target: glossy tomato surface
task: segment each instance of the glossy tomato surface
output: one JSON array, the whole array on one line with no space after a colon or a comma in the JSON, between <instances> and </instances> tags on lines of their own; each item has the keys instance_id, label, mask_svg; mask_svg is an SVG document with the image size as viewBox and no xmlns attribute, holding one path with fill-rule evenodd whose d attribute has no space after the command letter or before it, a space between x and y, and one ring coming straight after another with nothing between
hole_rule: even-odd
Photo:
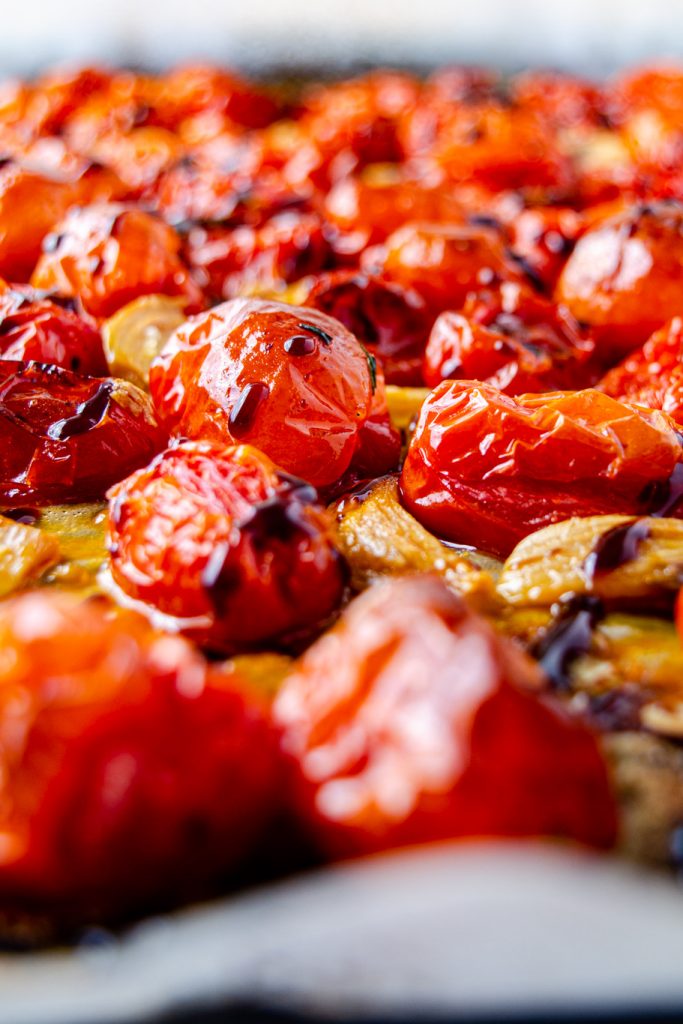
<instances>
[{"instance_id":1,"label":"glossy tomato surface","mask_svg":"<svg viewBox=\"0 0 683 1024\"><path fill-rule=\"evenodd\" d=\"M661 513L669 501L674 501L666 515L683 515L683 509L674 499L680 489L680 466L683 450L674 422L662 413L620 402L594 390L509 397L487 384L464 382L444 382L431 393L424 405L402 469L401 490L405 505L421 522L439 536L506 557L520 539L546 525L576 516Z\"/></svg>"},{"instance_id":2,"label":"glossy tomato surface","mask_svg":"<svg viewBox=\"0 0 683 1024\"><path fill-rule=\"evenodd\" d=\"M344 590L345 568L332 542L331 522L311 486L280 472L266 455L248 446L228 447L208 441L185 442L169 450L111 490L108 540L113 578L125 594L177 620L175 626L211 648L232 652L277 643L316 627L335 610Z\"/></svg>"},{"instance_id":3,"label":"glossy tomato surface","mask_svg":"<svg viewBox=\"0 0 683 1024\"><path fill-rule=\"evenodd\" d=\"M283 732L283 747L293 760L295 805L322 846L334 855L352 855L459 836L506 835L560 835L604 848L615 840L615 813L604 763L591 733L539 696L541 678L536 665L471 611L436 578L426 576L379 583L350 604L337 625L306 652L276 698L275 717Z\"/></svg>"},{"instance_id":4,"label":"glossy tomato surface","mask_svg":"<svg viewBox=\"0 0 683 1024\"><path fill-rule=\"evenodd\" d=\"M56 296L57 301L26 286L19 289L0 283L0 359L37 362L57 366L90 376L106 376L108 371L100 333L91 321L80 315Z\"/></svg>"}]
</instances>

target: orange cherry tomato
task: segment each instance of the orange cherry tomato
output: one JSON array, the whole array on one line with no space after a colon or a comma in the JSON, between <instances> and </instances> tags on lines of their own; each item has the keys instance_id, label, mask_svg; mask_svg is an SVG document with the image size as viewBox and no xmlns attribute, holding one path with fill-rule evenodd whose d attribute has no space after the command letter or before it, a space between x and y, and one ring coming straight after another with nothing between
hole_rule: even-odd
<instances>
[{"instance_id":1,"label":"orange cherry tomato","mask_svg":"<svg viewBox=\"0 0 683 1024\"><path fill-rule=\"evenodd\" d=\"M663 413L621 403L594 390L509 397L486 383L445 381L431 393L424 405L402 469L401 490L405 505L422 523L439 536L505 557L522 538L548 524L572 517L618 513L683 515L682 445L674 423Z\"/></svg>"},{"instance_id":2,"label":"orange cherry tomato","mask_svg":"<svg viewBox=\"0 0 683 1024\"><path fill-rule=\"evenodd\" d=\"M256 299L234 299L188 321L175 332L151 368L150 386L155 406L163 423L178 436L251 444L268 454L278 466L317 486L335 483L349 467L358 446L359 431L373 411L373 397L381 371L356 339L340 322L316 310Z\"/></svg>"},{"instance_id":3,"label":"orange cherry tomato","mask_svg":"<svg viewBox=\"0 0 683 1024\"><path fill-rule=\"evenodd\" d=\"M283 747L293 761L293 800L300 816L324 850L336 856L358 855L398 846L465 836L555 835L606 848L615 842L615 810L605 765L591 732L537 692L542 682L536 665L471 611L436 578L422 576L377 583L348 606L337 625L307 650L277 696L273 712L283 734Z\"/></svg>"},{"instance_id":4,"label":"orange cherry tomato","mask_svg":"<svg viewBox=\"0 0 683 1024\"><path fill-rule=\"evenodd\" d=\"M317 625L333 612L342 597L345 581L344 566L332 543L330 522L311 486L280 472L266 455L249 446L229 447L206 441L188 441L168 450L110 491L109 543L112 577L125 594L179 620L177 625L196 640L215 649L232 652L278 642Z\"/></svg>"},{"instance_id":5,"label":"orange cherry tomato","mask_svg":"<svg viewBox=\"0 0 683 1024\"><path fill-rule=\"evenodd\" d=\"M148 396L126 381L81 376L53 366L0 359L0 508L28 504L48 504L78 502L101 499L109 487L152 458L165 445L165 435L156 422Z\"/></svg>"},{"instance_id":6,"label":"orange cherry tomato","mask_svg":"<svg viewBox=\"0 0 683 1024\"><path fill-rule=\"evenodd\" d=\"M77 183L50 177L23 168L13 163L0 167L0 275L7 279L15 281L27 281L40 255L42 242L53 226L80 197Z\"/></svg>"},{"instance_id":7,"label":"orange cherry tomato","mask_svg":"<svg viewBox=\"0 0 683 1024\"><path fill-rule=\"evenodd\" d=\"M591 362L594 352L594 343L582 334L574 318L565 307L557 306L518 284L504 283L494 290L471 293L461 312L443 312L436 320L426 348L424 363L424 381L434 387L444 379L474 379L486 381L508 394L588 387L595 382L596 374Z\"/></svg>"},{"instance_id":8,"label":"orange cherry tomato","mask_svg":"<svg viewBox=\"0 0 683 1024\"><path fill-rule=\"evenodd\" d=\"M180 238L172 228L156 217L136 208L104 203L72 210L44 241L42 254L30 281L35 287L78 298L86 310L95 317L108 317L125 304L142 295L157 293L184 297L188 312L199 310L203 304L201 292L180 258Z\"/></svg>"},{"instance_id":9,"label":"orange cherry tomato","mask_svg":"<svg viewBox=\"0 0 683 1024\"><path fill-rule=\"evenodd\" d=\"M154 632L141 615L113 610L103 601L80 602L61 593L40 591L5 601L0 608L0 763L3 781L1 820L0 891L3 907L49 914L72 925L97 919L116 919L185 896L198 896L236 867L250 853L278 803L280 763L276 737L259 704L234 672L210 667L185 640Z\"/></svg>"},{"instance_id":10,"label":"orange cherry tomato","mask_svg":"<svg viewBox=\"0 0 683 1024\"><path fill-rule=\"evenodd\" d=\"M632 207L596 225L582 236L564 267L557 284L556 298L570 309L579 321L585 323L598 344L598 354L607 366L647 340L649 335L671 317L678 315L683 307L683 278L679 270L683 262L683 203L659 201L652 204Z\"/></svg>"}]
</instances>

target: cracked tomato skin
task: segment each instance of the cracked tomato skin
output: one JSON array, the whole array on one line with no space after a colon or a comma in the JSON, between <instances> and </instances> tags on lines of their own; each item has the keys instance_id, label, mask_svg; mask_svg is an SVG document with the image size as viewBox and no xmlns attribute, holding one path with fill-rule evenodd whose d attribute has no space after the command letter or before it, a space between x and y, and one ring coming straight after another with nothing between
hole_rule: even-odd
<instances>
[{"instance_id":1,"label":"cracked tomato skin","mask_svg":"<svg viewBox=\"0 0 683 1024\"><path fill-rule=\"evenodd\" d=\"M34 287L79 299L87 312L98 319L110 316L122 306L143 294L160 294L185 297L187 312L197 311L204 304L201 292L180 258L180 238L174 230L158 218L143 211L118 204L98 203L86 207L73 209L44 241L42 255L30 280Z\"/></svg>"},{"instance_id":2,"label":"cracked tomato skin","mask_svg":"<svg viewBox=\"0 0 683 1024\"><path fill-rule=\"evenodd\" d=\"M627 405L593 390L509 397L490 385L474 381L444 382L432 392L425 402L402 469L401 490L404 504L435 535L505 557L523 537L549 524L576 516L611 514L638 515L658 511L654 503L666 494L669 480L683 459L683 449L673 421L658 411ZM683 515L683 509L668 514Z\"/></svg>"},{"instance_id":3,"label":"cracked tomato skin","mask_svg":"<svg viewBox=\"0 0 683 1024\"><path fill-rule=\"evenodd\" d=\"M161 901L204 892L213 880L236 867L252 849L278 800L279 757L276 737L259 704L234 672L208 666L199 652L182 639L154 632L143 616L114 609L102 600L81 602L63 593L40 591L3 602L0 612L0 642L4 655L0 669L0 762L2 769L0 900L3 906L66 917L71 922L123 917Z\"/></svg>"},{"instance_id":4,"label":"cracked tomato skin","mask_svg":"<svg viewBox=\"0 0 683 1024\"><path fill-rule=\"evenodd\" d=\"M642 348L635 350L620 364L609 371L597 385L599 390L617 399L661 410L683 427L683 319L675 317L651 336Z\"/></svg>"},{"instance_id":5,"label":"cracked tomato skin","mask_svg":"<svg viewBox=\"0 0 683 1024\"><path fill-rule=\"evenodd\" d=\"M595 226L581 237L564 267L556 288L556 299L567 306L579 321L586 324L596 342L598 354L606 365L612 364L646 341L649 336L666 321L680 313L683 306L683 278L679 270L683 262L683 204L673 201L660 201L647 205L634 206Z\"/></svg>"},{"instance_id":6,"label":"cracked tomato skin","mask_svg":"<svg viewBox=\"0 0 683 1024\"><path fill-rule=\"evenodd\" d=\"M507 258L503 244L495 231L451 224L408 223L389 236L379 255L370 249L368 258L383 278L418 292L434 315L446 309L458 308L463 304L469 292L507 280L523 282L524 278L512 260Z\"/></svg>"},{"instance_id":7,"label":"cracked tomato skin","mask_svg":"<svg viewBox=\"0 0 683 1024\"><path fill-rule=\"evenodd\" d=\"M579 388L594 384L596 374L590 363L594 353L594 343L582 334L576 321L566 308L557 306L518 284L504 283L499 288L470 294L461 312L448 311L439 315L431 332L424 357L424 381L432 388L445 379L466 379L486 381L508 394Z\"/></svg>"},{"instance_id":8,"label":"cracked tomato skin","mask_svg":"<svg viewBox=\"0 0 683 1024\"><path fill-rule=\"evenodd\" d=\"M122 380L81 376L54 366L0 359L0 509L27 503L41 505L101 500L109 487L152 458L165 444L165 435L157 424L148 396L134 385Z\"/></svg>"},{"instance_id":9,"label":"cracked tomato skin","mask_svg":"<svg viewBox=\"0 0 683 1024\"><path fill-rule=\"evenodd\" d=\"M181 621L184 632L213 649L229 652L250 649L314 627L331 614L341 599L345 583L344 563L333 545L328 514L318 502L314 488L279 471L266 455L247 445L232 447L205 441L187 441L169 450L111 490L108 541L113 579L125 594Z\"/></svg>"},{"instance_id":10,"label":"cracked tomato skin","mask_svg":"<svg viewBox=\"0 0 683 1024\"><path fill-rule=\"evenodd\" d=\"M377 358L383 370L386 383L401 386L420 386L422 382L422 359L432 320L424 302L416 292L373 275L351 270L341 270L318 276L312 282L305 303L335 318L351 331Z\"/></svg>"},{"instance_id":11,"label":"cracked tomato skin","mask_svg":"<svg viewBox=\"0 0 683 1024\"><path fill-rule=\"evenodd\" d=\"M372 412L376 381L373 363L354 336L342 324L317 310L262 300L240 298L226 303L190 320L176 331L150 369L150 388L157 412L165 425L178 436L251 444L266 453L281 468L317 486L335 483L349 467L359 443L359 431Z\"/></svg>"},{"instance_id":12,"label":"cracked tomato skin","mask_svg":"<svg viewBox=\"0 0 683 1024\"><path fill-rule=\"evenodd\" d=\"M274 716L283 734L283 747L294 763L293 801L322 848L335 856L360 855L394 847L466 836L561 836L599 847L610 847L615 841L615 810L605 765L591 732L537 692L543 684L537 666L480 618L435 577L423 576L377 583L348 606L337 625L307 649L275 699Z\"/></svg>"},{"instance_id":13,"label":"cracked tomato skin","mask_svg":"<svg viewBox=\"0 0 683 1024\"><path fill-rule=\"evenodd\" d=\"M27 287L14 288L0 281L0 360L32 361L53 365L91 376L107 376L108 369L99 332L92 324L72 310Z\"/></svg>"}]
</instances>

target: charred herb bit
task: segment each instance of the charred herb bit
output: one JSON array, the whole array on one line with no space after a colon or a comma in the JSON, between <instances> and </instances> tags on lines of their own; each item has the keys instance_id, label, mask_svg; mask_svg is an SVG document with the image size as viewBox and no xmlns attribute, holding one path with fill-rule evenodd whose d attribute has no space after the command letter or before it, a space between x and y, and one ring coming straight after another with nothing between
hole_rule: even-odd
<instances>
[{"instance_id":1,"label":"charred herb bit","mask_svg":"<svg viewBox=\"0 0 683 1024\"><path fill-rule=\"evenodd\" d=\"M332 336L321 328L313 324L305 322L300 322L296 325L300 329L309 331L318 337L327 346L332 345Z\"/></svg>"},{"instance_id":2,"label":"charred herb bit","mask_svg":"<svg viewBox=\"0 0 683 1024\"><path fill-rule=\"evenodd\" d=\"M531 652L537 660L554 689L566 690L570 688L570 667L576 659L590 650L593 631L598 622L604 617L605 612L602 602L593 596L579 595L572 598L564 604L558 617L536 644Z\"/></svg>"},{"instance_id":3,"label":"charred herb bit","mask_svg":"<svg viewBox=\"0 0 683 1024\"><path fill-rule=\"evenodd\" d=\"M376 392L377 382L377 362L375 356L371 354L363 344L359 342L360 346L363 351L366 358L371 380L372 393Z\"/></svg>"}]
</instances>

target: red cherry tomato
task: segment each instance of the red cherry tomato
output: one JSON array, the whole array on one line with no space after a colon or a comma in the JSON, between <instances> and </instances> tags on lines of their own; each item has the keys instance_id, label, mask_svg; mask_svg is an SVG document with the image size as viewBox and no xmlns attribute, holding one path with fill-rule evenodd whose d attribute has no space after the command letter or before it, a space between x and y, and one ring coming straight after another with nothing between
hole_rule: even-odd
<instances>
[{"instance_id":1,"label":"red cherry tomato","mask_svg":"<svg viewBox=\"0 0 683 1024\"><path fill-rule=\"evenodd\" d=\"M387 383L404 386L418 386L422 384L422 359L432 319L423 300L416 292L372 275L354 271L337 271L314 278L304 303L316 308L340 321L377 357Z\"/></svg>"},{"instance_id":2,"label":"red cherry tomato","mask_svg":"<svg viewBox=\"0 0 683 1024\"><path fill-rule=\"evenodd\" d=\"M507 280L523 282L525 277L512 260L507 258L503 245L496 231L449 224L425 224L409 223L390 236L379 253L369 249L365 262L369 271L376 270L382 277L418 292L434 315L446 309L459 308L464 302L469 292Z\"/></svg>"},{"instance_id":3,"label":"red cherry tomato","mask_svg":"<svg viewBox=\"0 0 683 1024\"><path fill-rule=\"evenodd\" d=\"M54 504L101 499L109 487L146 462L164 446L165 436L157 424L148 397L135 386L124 381L80 376L54 366L0 360L0 508L28 504Z\"/></svg>"},{"instance_id":4,"label":"red cherry tomato","mask_svg":"<svg viewBox=\"0 0 683 1024\"><path fill-rule=\"evenodd\" d=\"M273 713L283 732L283 746L294 762L294 801L299 813L323 848L334 855L357 855L398 846L462 836L503 835L558 835L605 848L615 841L615 810L605 765L590 731L537 694L541 679L534 663L490 627L434 577L414 577L378 584L350 603L337 626L307 650L277 696Z\"/></svg>"},{"instance_id":5,"label":"red cherry tomato","mask_svg":"<svg viewBox=\"0 0 683 1024\"><path fill-rule=\"evenodd\" d=\"M279 472L267 456L250 446L226 447L210 442L186 442L168 450L110 491L109 545L113 578L127 595L180 620L179 624L188 635L211 647L226 651L247 650L312 627L324 620L340 602L345 582L345 570L332 542L330 524L313 487Z\"/></svg>"},{"instance_id":6,"label":"red cherry tomato","mask_svg":"<svg viewBox=\"0 0 683 1024\"><path fill-rule=\"evenodd\" d=\"M163 423L179 436L252 444L269 455L278 466L318 486L336 482L350 465L358 444L359 431L373 410L373 394L380 371L352 334L341 323L318 311L264 300L235 299L188 321L176 331L151 369L150 386L155 405Z\"/></svg>"},{"instance_id":7,"label":"red cherry tomato","mask_svg":"<svg viewBox=\"0 0 683 1024\"><path fill-rule=\"evenodd\" d=\"M591 362L594 352L594 343L582 334L574 318L566 308L559 307L515 283L505 283L494 290L471 293L461 312L444 312L438 317L430 335L425 354L424 379L429 386L435 386L443 380L461 378L486 381L508 394L586 387L595 382L596 374Z\"/></svg>"},{"instance_id":8,"label":"red cherry tomato","mask_svg":"<svg viewBox=\"0 0 683 1024\"><path fill-rule=\"evenodd\" d=\"M549 293L553 290L559 275L585 226L585 219L579 212L567 207L540 207L524 210L513 220L511 226L511 249L520 256Z\"/></svg>"},{"instance_id":9,"label":"red cherry tomato","mask_svg":"<svg viewBox=\"0 0 683 1024\"><path fill-rule=\"evenodd\" d=\"M523 537L551 523L572 517L608 514L647 514L672 501L668 515L683 515L677 503L683 449L673 421L660 412L629 406L592 390L509 397L489 385L471 382L442 382L425 401L402 471L401 488L406 507L436 535L505 557Z\"/></svg>"},{"instance_id":10,"label":"red cherry tomato","mask_svg":"<svg viewBox=\"0 0 683 1024\"><path fill-rule=\"evenodd\" d=\"M186 641L153 632L143 617L130 612L114 612L102 601L78 602L63 594L43 592L22 595L0 606L0 762L4 787L1 817L0 890L3 906L63 916L71 923L106 917L118 918L156 903L204 893L209 884L236 867L252 849L277 804L279 765L277 740L260 707L234 672L211 668Z\"/></svg>"},{"instance_id":11,"label":"red cherry tomato","mask_svg":"<svg viewBox=\"0 0 683 1024\"><path fill-rule=\"evenodd\" d=\"M678 315L683 307L683 278L679 270L683 262L683 205L675 202L658 202L630 208L596 225L582 236L562 271L556 290L557 300L567 306L580 322L587 324L598 345L598 354L607 366L647 340L649 335L671 317Z\"/></svg>"},{"instance_id":12,"label":"red cherry tomato","mask_svg":"<svg viewBox=\"0 0 683 1024\"><path fill-rule=\"evenodd\" d=\"M32 276L32 285L67 296L77 296L87 311L95 317L108 317L125 304L142 295L157 293L185 298L187 311L195 311L203 305L202 294L179 257L180 239L174 230L159 219L141 210L114 204L94 204L88 207L74 209L45 240L42 255Z\"/></svg>"},{"instance_id":13,"label":"red cherry tomato","mask_svg":"<svg viewBox=\"0 0 683 1024\"><path fill-rule=\"evenodd\" d=\"M608 372L597 386L599 390L617 399L662 410L674 419L679 425L683 425L683 319L676 317L650 337L643 347L634 351L620 364Z\"/></svg>"},{"instance_id":14,"label":"red cherry tomato","mask_svg":"<svg viewBox=\"0 0 683 1024\"><path fill-rule=\"evenodd\" d=\"M93 325L71 309L29 288L14 289L0 281L0 358L18 361L34 361L58 366L91 376L106 376L109 371L104 355L100 333Z\"/></svg>"}]
</instances>

